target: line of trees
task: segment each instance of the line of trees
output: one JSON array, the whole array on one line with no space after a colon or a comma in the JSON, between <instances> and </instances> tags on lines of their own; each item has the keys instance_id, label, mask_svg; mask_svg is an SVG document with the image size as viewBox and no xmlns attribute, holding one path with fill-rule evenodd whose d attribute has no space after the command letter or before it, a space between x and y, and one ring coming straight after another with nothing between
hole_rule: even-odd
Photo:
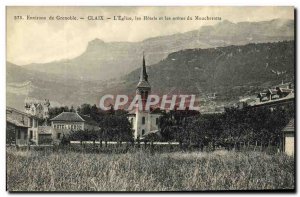
<instances>
[{"instance_id":1,"label":"line of trees","mask_svg":"<svg viewBox=\"0 0 300 197\"><path fill-rule=\"evenodd\" d=\"M177 141L181 144L196 145L203 149L204 146L211 146L214 151L216 146L221 146L229 149L236 147L242 143L247 144L265 146L280 146L282 139L282 130L294 115L294 106L284 106L286 107L268 108L254 108L246 107L242 109L234 108L229 108L225 109L225 113L219 114L197 114L192 115L183 111L173 111L161 117L160 126L162 135L165 141L171 141L169 140Z\"/></svg>"},{"instance_id":2,"label":"line of trees","mask_svg":"<svg viewBox=\"0 0 300 197\"><path fill-rule=\"evenodd\" d=\"M163 112L159 122L159 126L162 137L162 141L174 141L179 142L180 146L196 146L202 148L209 145L214 150L218 145L229 149L236 147L242 143L247 144L265 146L271 145L278 146L282 143L282 130L294 115L294 106L292 106L278 107L273 109L269 108L256 108L244 107L243 109L233 108L226 108L224 113L216 114L200 114L199 112L190 110L176 110L168 112ZM127 112L123 110L114 111L113 109L106 111L101 110L94 105L84 104L77 108L77 112L81 115L87 115L92 119L99 124L100 130L78 131L71 131L69 135L63 137L62 143L67 143L71 140L78 141L92 141L94 142L99 141L101 147L104 141L107 147L107 141L116 141L120 143L125 141L129 142L133 142L133 131L127 117ZM51 115L54 116L62 112L60 111L74 110L72 107L71 109L65 108L52 109Z\"/></svg>"}]
</instances>

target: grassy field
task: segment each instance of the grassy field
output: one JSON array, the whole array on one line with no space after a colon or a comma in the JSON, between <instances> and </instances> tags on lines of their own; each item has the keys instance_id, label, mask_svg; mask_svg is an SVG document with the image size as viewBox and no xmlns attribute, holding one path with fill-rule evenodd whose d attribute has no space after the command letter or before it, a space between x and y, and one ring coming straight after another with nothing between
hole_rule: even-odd
<instances>
[{"instance_id":1,"label":"grassy field","mask_svg":"<svg viewBox=\"0 0 300 197\"><path fill-rule=\"evenodd\" d=\"M91 154L70 152L64 153L60 152L56 153L52 153L40 151L19 151L7 149L7 187L9 191L162 191L195 190L245 190L249 189L253 190L272 189L294 189L294 159L284 155L268 155L264 153L256 152L238 152L216 151L211 153L199 152L184 153L180 152L170 153L162 153L152 155L143 151L134 153L120 154Z\"/></svg>"}]
</instances>

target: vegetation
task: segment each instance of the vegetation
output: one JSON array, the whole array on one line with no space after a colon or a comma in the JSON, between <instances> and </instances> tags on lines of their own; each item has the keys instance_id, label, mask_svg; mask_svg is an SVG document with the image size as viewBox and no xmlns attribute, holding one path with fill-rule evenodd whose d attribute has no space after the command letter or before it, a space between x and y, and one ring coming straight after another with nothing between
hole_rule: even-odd
<instances>
[{"instance_id":1,"label":"vegetation","mask_svg":"<svg viewBox=\"0 0 300 197\"><path fill-rule=\"evenodd\" d=\"M282 132L283 127L294 117L294 106L285 106L284 108L278 107L273 109L267 108L252 108L246 107L242 109L234 108L227 108L223 114L196 114L192 111L172 111L161 117L160 124L160 128L165 141L169 141L171 140L180 142L180 144L203 146L211 145L214 151L216 145L230 149L235 147L237 148L241 143L245 144L258 145L266 147L271 145L279 147L281 146Z\"/></svg>"},{"instance_id":2,"label":"vegetation","mask_svg":"<svg viewBox=\"0 0 300 197\"><path fill-rule=\"evenodd\" d=\"M239 46L231 46L203 49L188 49L179 51L169 54L167 58L154 65L150 66L147 71L150 77L150 83L155 92L163 94L170 91L179 92L183 94L193 94L198 93L201 98L206 98L205 94L213 93L217 93L217 101L233 101L240 96L247 96L255 94L260 91L271 86L279 84L282 80L285 82L292 82L294 78L294 41L284 41L282 42L250 44ZM124 77L125 83L120 83L117 89L126 90L132 90L135 88L137 76L139 76L140 68L139 68ZM286 71L286 73L278 75L271 71ZM112 87L108 87L105 91L111 93ZM206 105L206 103L201 104Z\"/></svg>"},{"instance_id":3,"label":"vegetation","mask_svg":"<svg viewBox=\"0 0 300 197\"><path fill-rule=\"evenodd\" d=\"M294 189L294 162L293 158L279 154L270 156L264 153L256 152L240 152L218 151L211 153L200 152L184 153L181 152L156 154L153 155L146 152L141 152L122 154L92 154L68 152L63 152L49 153L37 151L25 152L15 151L7 149L7 187L9 191L163 191L206 190L255 190L278 189Z\"/></svg>"},{"instance_id":4,"label":"vegetation","mask_svg":"<svg viewBox=\"0 0 300 197\"><path fill-rule=\"evenodd\" d=\"M238 148L242 144L253 145L262 147L275 146L279 148L282 144L282 130L294 115L294 105L289 106L272 108L251 108L246 106L242 109L234 108L226 108L225 113L219 114L200 114L199 112L191 110L174 110L167 113L165 111L159 121L159 128L162 135L162 139L153 137L154 141L175 141L180 143L180 147L184 146L195 146L200 147L202 151L204 146L209 146L213 150L217 147L222 147L229 150L233 148ZM101 128L100 130L80 131L73 131L63 139L66 141L94 141L99 141L101 145L103 141L107 145L107 141L128 142L133 141L133 132L130 123L127 118L126 111L122 110L115 111L112 109L108 111L101 110L94 105L84 104L76 109L80 115L87 117ZM61 108L52 108L50 115L54 116L64 111L73 110L73 108L63 107Z\"/></svg>"}]
</instances>

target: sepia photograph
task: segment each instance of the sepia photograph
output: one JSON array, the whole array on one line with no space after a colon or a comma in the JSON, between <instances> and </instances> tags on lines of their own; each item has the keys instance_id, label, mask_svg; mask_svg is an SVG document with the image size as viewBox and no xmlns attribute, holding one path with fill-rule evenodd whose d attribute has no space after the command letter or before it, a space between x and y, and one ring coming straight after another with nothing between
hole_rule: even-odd
<instances>
[{"instance_id":1,"label":"sepia photograph","mask_svg":"<svg viewBox=\"0 0 300 197\"><path fill-rule=\"evenodd\" d=\"M296 191L296 141L295 136L296 114L296 57L295 53L296 9L292 6L6 6L6 117L6 156L6 192L213 192L273 192L277 191L291 193Z\"/></svg>"}]
</instances>

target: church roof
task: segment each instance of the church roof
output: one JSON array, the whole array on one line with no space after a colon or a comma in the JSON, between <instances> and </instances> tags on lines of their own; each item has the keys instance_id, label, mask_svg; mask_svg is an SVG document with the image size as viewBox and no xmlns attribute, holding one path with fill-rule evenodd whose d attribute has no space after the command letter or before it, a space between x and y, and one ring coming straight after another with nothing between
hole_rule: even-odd
<instances>
[{"instance_id":1,"label":"church roof","mask_svg":"<svg viewBox=\"0 0 300 197\"><path fill-rule=\"evenodd\" d=\"M155 106L151 106L150 109L151 112L149 113L154 114L161 114L162 113L162 109L161 111L160 107Z\"/></svg>"},{"instance_id":2,"label":"church roof","mask_svg":"<svg viewBox=\"0 0 300 197\"><path fill-rule=\"evenodd\" d=\"M141 87L144 88L142 87L146 88L151 87L149 83L146 81L139 81L138 85L137 86L137 87Z\"/></svg>"},{"instance_id":3,"label":"church roof","mask_svg":"<svg viewBox=\"0 0 300 197\"><path fill-rule=\"evenodd\" d=\"M150 112L148 113L153 114L162 114L163 112L164 111L159 108L160 107L154 106L150 106ZM134 116L136 113L136 109L132 109L131 111L128 111L128 116Z\"/></svg>"},{"instance_id":4,"label":"church roof","mask_svg":"<svg viewBox=\"0 0 300 197\"><path fill-rule=\"evenodd\" d=\"M148 81L148 76L146 68L144 54L143 55L143 63L141 71L140 76L139 82L137 86L139 89L139 87L142 88L149 88L151 87Z\"/></svg>"},{"instance_id":5,"label":"church roof","mask_svg":"<svg viewBox=\"0 0 300 197\"><path fill-rule=\"evenodd\" d=\"M143 63L141 72L140 77L140 81L145 80L143 81L148 81L148 75L146 69L145 61L144 54L143 55Z\"/></svg>"},{"instance_id":6,"label":"church roof","mask_svg":"<svg viewBox=\"0 0 300 197\"><path fill-rule=\"evenodd\" d=\"M62 113L51 119L51 121L70 121L79 122L83 122L85 121L78 113L74 112L62 112Z\"/></svg>"}]
</instances>

